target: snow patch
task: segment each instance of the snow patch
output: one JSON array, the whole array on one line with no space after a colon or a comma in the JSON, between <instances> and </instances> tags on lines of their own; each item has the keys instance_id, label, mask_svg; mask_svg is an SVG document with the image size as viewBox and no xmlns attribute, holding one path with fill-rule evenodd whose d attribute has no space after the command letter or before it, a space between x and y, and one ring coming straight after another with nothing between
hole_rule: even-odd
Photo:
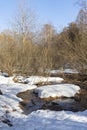
<instances>
[{"instance_id":1,"label":"snow patch","mask_svg":"<svg viewBox=\"0 0 87 130\"><path fill-rule=\"evenodd\" d=\"M72 97L77 93L79 93L80 87L76 85L70 84L58 84L56 85L50 85L44 86L37 88L36 88L35 92L39 94L37 95L41 98L58 97L63 97L61 96L68 97Z\"/></svg>"},{"instance_id":2,"label":"snow patch","mask_svg":"<svg viewBox=\"0 0 87 130\"><path fill-rule=\"evenodd\" d=\"M73 69L65 69L63 70L52 70L48 71L48 73L53 74L55 74L66 73L69 74L78 74L79 72L77 70Z\"/></svg>"},{"instance_id":3,"label":"snow patch","mask_svg":"<svg viewBox=\"0 0 87 130\"><path fill-rule=\"evenodd\" d=\"M63 80L63 78L57 77L49 77L35 76L31 76L25 80L30 84L36 84L42 82L48 82L61 83Z\"/></svg>"}]
</instances>

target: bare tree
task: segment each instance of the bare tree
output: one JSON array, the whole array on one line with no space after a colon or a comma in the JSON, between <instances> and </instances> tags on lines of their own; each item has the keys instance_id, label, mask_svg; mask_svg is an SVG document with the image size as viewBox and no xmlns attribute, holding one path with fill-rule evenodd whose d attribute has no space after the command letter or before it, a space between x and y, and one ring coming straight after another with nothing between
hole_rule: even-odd
<instances>
[{"instance_id":1,"label":"bare tree","mask_svg":"<svg viewBox=\"0 0 87 130\"><path fill-rule=\"evenodd\" d=\"M87 31L87 1L85 0L82 0L78 1L78 2L81 7L81 8L77 16L76 21L76 22L79 27L81 31Z\"/></svg>"},{"instance_id":2,"label":"bare tree","mask_svg":"<svg viewBox=\"0 0 87 130\"><path fill-rule=\"evenodd\" d=\"M21 39L22 37L23 42L26 42L27 40L31 40L29 41L33 40L34 36L35 36L34 31L35 33L36 23L36 18L34 17L36 17L33 10L29 7L27 7L27 3L26 5L25 1L22 0L20 4L19 3L19 7L14 19L12 20L14 20L12 24L12 29L13 27L14 32L16 32L16 34L20 35Z\"/></svg>"},{"instance_id":3,"label":"bare tree","mask_svg":"<svg viewBox=\"0 0 87 130\"><path fill-rule=\"evenodd\" d=\"M41 37L43 42L47 44L51 43L52 42L52 38L55 36L56 32L56 31L53 25L49 23L44 25L43 26L41 30Z\"/></svg>"}]
</instances>

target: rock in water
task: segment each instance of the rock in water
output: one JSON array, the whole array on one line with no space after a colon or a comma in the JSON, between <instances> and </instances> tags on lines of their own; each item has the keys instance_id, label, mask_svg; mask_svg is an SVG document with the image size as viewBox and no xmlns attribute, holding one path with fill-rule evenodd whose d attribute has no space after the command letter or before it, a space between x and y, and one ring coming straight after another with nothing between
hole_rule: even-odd
<instances>
[{"instance_id":1,"label":"rock in water","mask_svg":"<svg viewBox=\"0 0 87 130\"><path fill-rule=\"evenodd\" d=\"M0 89L0 95L2 95L2 91Z\"/></svg>"}]
</instances>

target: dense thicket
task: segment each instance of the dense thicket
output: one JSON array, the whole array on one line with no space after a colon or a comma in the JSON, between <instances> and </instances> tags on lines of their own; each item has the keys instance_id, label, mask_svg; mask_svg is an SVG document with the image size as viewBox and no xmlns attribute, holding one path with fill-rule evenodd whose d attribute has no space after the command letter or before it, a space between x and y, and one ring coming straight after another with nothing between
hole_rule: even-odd
<instances>
[{"instance_id":1,"label":"dense thicket","mask_svg":"<svg viewBox=\"0 0 87 130\"><path fill-rule=\"evenodd\" d=\"M76 69L84 73L87 73L87 12L86 8L82 8L79 12L76 21L69 24L68 27L64 28L62 32L61 33L57 33L57 32L53 25L48 23L44 25L38 33L34 30L35 26L33 15L30 14L29 17L24 8L21 8L21 12L16 18L16 20L14 26L15 28L12 30L7 30L0 33L0 69L9 73L9 74L18 73L31 75L32 74L43 74L49 69L63 69L68 66L68 67Z\"/></svg>"}]
</instances>

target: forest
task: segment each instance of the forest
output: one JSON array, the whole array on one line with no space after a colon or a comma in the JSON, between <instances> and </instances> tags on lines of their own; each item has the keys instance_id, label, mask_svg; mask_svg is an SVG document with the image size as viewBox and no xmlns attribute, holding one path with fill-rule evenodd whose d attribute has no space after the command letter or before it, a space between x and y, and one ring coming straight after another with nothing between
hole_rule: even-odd
<instances>
[{"instance_id":1,"label":"forest","mask_svg":"<svg viewBox=\"0 0 87 130\"><path fill-rule=\"evenodd\" d=\"M87 73L87 9L86 2L83 2L79 11L77 15L76 20L69 23L67 27L66 27L60 32L58 32L54 25L50 24L52 23L47 23L39 27L36 21L35 16L33 11L29 10L27 12L27 9L25 5L20 6L20 7L14 19L11 24L11 29L3 30L0 34L0 67L1 71L7 72L11 75L14 73L18 74L18 73L26 75L30 75L34 74L34 75L38 74L43 75L45 74L46 70L64 69L68 67L68 68L75 69L82 73Z\"/></svg>"}]
</instances>

